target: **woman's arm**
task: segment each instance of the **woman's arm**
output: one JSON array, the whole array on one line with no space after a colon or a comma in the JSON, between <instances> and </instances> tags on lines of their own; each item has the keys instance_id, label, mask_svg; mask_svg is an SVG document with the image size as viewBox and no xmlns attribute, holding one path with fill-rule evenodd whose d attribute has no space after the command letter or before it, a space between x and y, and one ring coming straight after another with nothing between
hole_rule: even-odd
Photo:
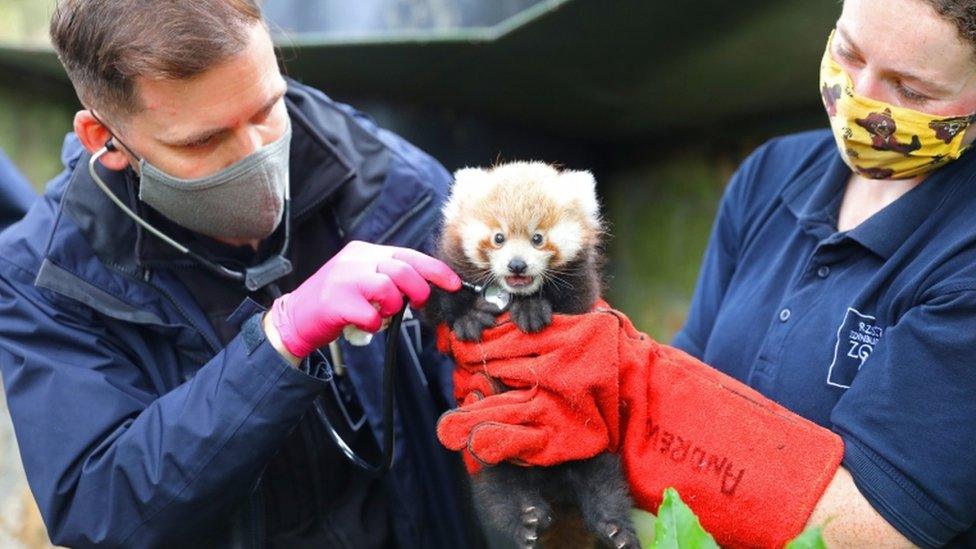
<instances>
[{"instance_id":1,"label":"woman's arm","mask_svg":"<svg viewBox=\"0 0 976 549\"><path fill-rule=\"evenodd\" d=\"M857 488L851 475L846 469L840 467L816 506L808 522L808 526L824 526L823 536L827 546L833 548L855 547L895 548L917 547L906 538L880 515Z\"/></svg>"}]
</instances>

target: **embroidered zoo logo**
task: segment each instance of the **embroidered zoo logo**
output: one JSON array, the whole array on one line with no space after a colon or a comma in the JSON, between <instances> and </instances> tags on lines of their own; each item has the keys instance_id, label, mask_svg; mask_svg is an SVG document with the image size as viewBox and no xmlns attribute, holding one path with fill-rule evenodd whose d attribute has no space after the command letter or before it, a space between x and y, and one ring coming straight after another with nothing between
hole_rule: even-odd
<instances>
[{"instance_id":1,"label":"embroidered zoo logo","mask_svg":"<svg viewBox=\"0 0 976 549\"><path fill-rule=\"evenodd\" d=\"M850 388L852 381L861 367L873 351L883 334L883 328L875 324L876 320L875 316L865 315L852 308L848 308L844 319L837 332L837 338L833 360L829 368L827 381L828 385L843 388Z\"/></svg>"}]
</instances>

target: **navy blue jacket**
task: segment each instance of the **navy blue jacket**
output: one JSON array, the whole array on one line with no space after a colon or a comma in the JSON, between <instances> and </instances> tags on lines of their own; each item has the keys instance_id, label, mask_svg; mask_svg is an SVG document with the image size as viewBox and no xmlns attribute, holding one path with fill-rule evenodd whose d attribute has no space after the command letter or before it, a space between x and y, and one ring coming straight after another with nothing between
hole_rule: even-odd
<instances>
[{"instance_id":1,"label":"navy blue jacket","mask_svg":"<svg viewBox=\"0 0 976 549\"><path fill-rule=\"evenodd\" d=\"M69 134L62 154L66 170L52 182L23 219L0 235L0 365L9 406L28 480L55 545L144 547L196 542L210 546L262 547L262 510L255 487L265 464L323 391L327 369L311 374L289 366L266 341L256 314L247 315L241 333L222 347L202 310L170 270L141 265L134 251L140 239L150 238L95 187L87 171L89 156ZM362 240L428 250L451 177L435 160L366 117L312 89L290 81L286 102L293 126L291 179L315 182L328 198L311 206L334 214L339 241ZM396 464L385 480L398 547L459 547L475 534L467 529L457 456L442 449L433 433L437 417L451 403L451 363L437 352L430 329L406 322L399 339ZM368 348L344 348L349 374L378 441L383 431L379 390L384 338L377 338ZM116 194L135 205L133 173L99 171Z\"/></svg>"}]
</instances>

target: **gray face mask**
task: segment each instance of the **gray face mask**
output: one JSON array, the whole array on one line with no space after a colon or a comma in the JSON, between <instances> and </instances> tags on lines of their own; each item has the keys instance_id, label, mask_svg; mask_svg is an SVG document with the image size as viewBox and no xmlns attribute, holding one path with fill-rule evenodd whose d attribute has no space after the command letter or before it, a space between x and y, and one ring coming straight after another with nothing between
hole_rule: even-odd
<instances>
[{"instance_id":1,"label":"gray face mask","mask_svg":"<svg viewBox=\"0 0 976 549\"><path fill-rule=\"evenodd\" d=\"M173 177L140 158L141 176L139 198L172 221L195 232L212 237L251 240L259 240L270 236L279 225L289 191L289 169L291 126L290 120L283 136L230 166L211 175L195 179L181 179Z\"/></svg>"}]
</instances>

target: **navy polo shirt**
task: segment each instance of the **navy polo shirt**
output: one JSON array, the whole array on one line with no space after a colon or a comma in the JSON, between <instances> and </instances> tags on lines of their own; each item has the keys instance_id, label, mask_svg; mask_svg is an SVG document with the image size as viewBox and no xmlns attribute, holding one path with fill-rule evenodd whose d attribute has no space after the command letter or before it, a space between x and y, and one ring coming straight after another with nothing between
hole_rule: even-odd
<instances>
[{"instance_id":1,"label":"navy polo shirt","mask_svg":"<svg viewBox=\"0 0 976 549\"><path fill-rule=\"evenodd\" d=\"M851 473L860 491L886 520L908 538L923 547L976 546L976 226L976 153L972 152L930 175L924 182L850 231L837 232L838 213L849 171L841 159L829 131L815 131L773 140L751 154L731 180L720 206L686 324L674 340L674 345L744 382L801 415L840 434L845 444L844 467Z\"/></svg>"}]
</instances>

